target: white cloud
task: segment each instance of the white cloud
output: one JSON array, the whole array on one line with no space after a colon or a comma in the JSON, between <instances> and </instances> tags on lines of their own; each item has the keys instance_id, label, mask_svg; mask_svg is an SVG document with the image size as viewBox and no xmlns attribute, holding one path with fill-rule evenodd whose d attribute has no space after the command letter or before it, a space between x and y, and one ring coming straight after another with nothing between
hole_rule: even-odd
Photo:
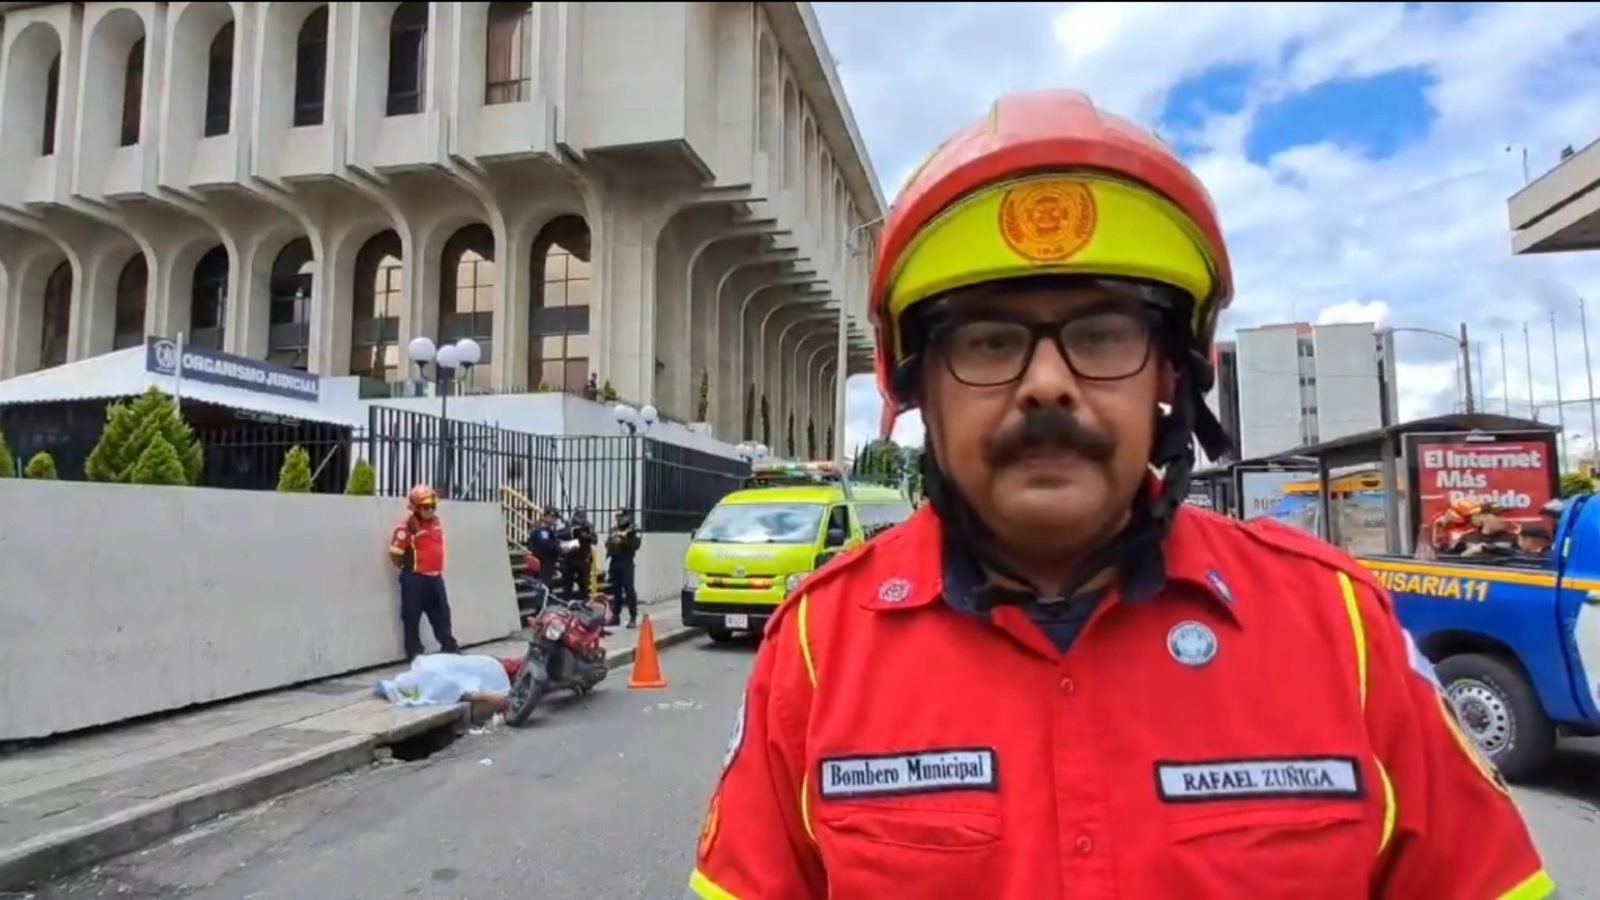
<instances>
[{"instance_id":1,"label":"white cloud","mask_svg":"<svg viewBox=\"0 0 1600 900\"><path fill-rule=\"evenodd\" d=\"M1222 65L1251 67L1242 110L1227 116L1216 111L1174 138L1200 148L1189 160L1217 202L1234 261L1238 292L1222 331L1281 321L1368 321L1453 332L1464 321L1485 357L1474 386L1497 412L1509 392L1512 414L1529 414L1522 323L1531 320L1536 407L1551 420L1556 389L1549 315L1555 313L1562 393L1567 401L1588 396L1576 301L1585 286L1600 298L1600 254L1517 258L1510 255L1505 199L1522 185L1521 151L1527 147L1533 177L1552 167L1562 146L1581 147L1600 135L1593 88L1600 80L1600 4L1161 4L832 4L818 4L851 101L879 170L897 175L888 192L943 137L980 115L996 93L1027 87L1068 86L1084 89L1101 105L1154 125L1173 87ZM1417 67L1436 79L1426 98L1437 116L1427 132L1389 158L1373 159L1357 148L1319 139L1252 162L1243 150L1263 104L1337 78L1361 77ZM1401 412L1408 416L1444 411L1460 397L1449 343L1412 334L1398 341ZM849 446L876 433L879 408L871 378L857 376L850 384ZM920 441L920 424L907 420L895 438ZM1500 336L1508 343L1507 372L1500 371ZM1587 418L1586 408L1568 405L1568 418Z\"/></svg>"}]
</instances>

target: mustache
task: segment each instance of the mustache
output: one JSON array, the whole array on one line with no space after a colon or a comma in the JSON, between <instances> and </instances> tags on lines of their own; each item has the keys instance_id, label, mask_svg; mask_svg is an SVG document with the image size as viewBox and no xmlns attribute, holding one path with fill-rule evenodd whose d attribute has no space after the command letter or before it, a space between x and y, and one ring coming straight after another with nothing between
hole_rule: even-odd
<instances>
[{"instance_id":1,"label":"mustache","mask_svg":"<svg viewBox=\"0 0 1600 900\"><path fill-rule=\"evenodd\" d=\"M993 467L1005 466L1037 450L1070 451L1094 462L1106 462L1114 455L1115 445L1110 438L1085 426L1062 407L1043 407L1030 410L1016 426L999 432L986 446L986 461Z\"/></svg>"}]
</instances>

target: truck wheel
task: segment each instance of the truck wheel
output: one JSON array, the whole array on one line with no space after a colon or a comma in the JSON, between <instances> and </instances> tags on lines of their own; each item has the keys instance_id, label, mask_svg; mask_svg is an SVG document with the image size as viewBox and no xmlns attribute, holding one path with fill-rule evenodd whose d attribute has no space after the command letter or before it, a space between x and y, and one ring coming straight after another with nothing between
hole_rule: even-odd
<instances>
[{"instance_id":1,"label":"truck wheel","mask_svg":"<svg viewBox=\"0 0 1600 900\"><path fill-rule=\"evenodd\" d=\"M726 643L733 640L734 636L733 631L723 628L707 628L705 633L716 643Z\"/></svg>"},{"instance_id":2,"label":"truck wheel","mask_svg":"<svg viewBox=\"0 0 1600 900\"><path fill-rule=\"evenodd\" d=\"M1465 654L1446 658L1434 668L1465 732L1508 781L1521 781L1542 768L1555 748L1556 727L1546 715L1532 686L1519 668L1502 659L1482 654Z\"/></svg>"}]
</instances>

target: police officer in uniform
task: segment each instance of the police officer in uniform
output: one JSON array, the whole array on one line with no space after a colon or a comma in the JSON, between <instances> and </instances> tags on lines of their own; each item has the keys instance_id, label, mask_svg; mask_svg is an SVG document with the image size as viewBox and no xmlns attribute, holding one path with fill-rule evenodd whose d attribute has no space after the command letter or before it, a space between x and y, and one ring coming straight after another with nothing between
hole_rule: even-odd
<instances>
[{"instance_id":1,"label":"police officer in uniform","mask_svg":"<svg viewBox=\"0 0 1600 900\"><path fill-rule=\"evenodd\" d=\"M594 569L594 548L598 540L584 510L576 509L573 514L573 518L566 538L575 545L566 556L564 596L570 600L588 600Z\"/></svg>"},{"instance_id":2,"label":"police officer in uniform","mask_svg":"<svg viewBox=\"0 0 1600 900\"><path fill-rule=\"evenodd\" d=\"M913 175L884 224L869 290L887 435L896 414L919 407L925 423L924 476L929 502L904 523L813 572L782 605L766 629L700 833L689 893L705 900L1177 898L1391 898L1409 900L1547 897L1555 890L1503 781L1460 728L1430 666L1400 626L1384 587L1341 550L1269 520L1229 520L1184 504L1198 440L1214 459L1228 443L1202 398L1211 385L1210 345L1233 284L1221 227L1205 188L1164 143L1074 91L1037 91L1001 98L980 121L951 138Z\"/></svg>"},{"instance_id":3,"label":"police officer in uniform","mask_svg":"<svg viewBox=\"0 0 1600 900\"><path fill-rule=\"evenodd\" d=\"M633 526L627 509L623 507L616 511L612 528L606 543L608 558L608 578L614 602L610 625L620 624L622 608L626 608L628 612L627 628L636 628L638 599L635 584L635 559L642 542L639 532Z\"/></svg>"},{"instance_id":4,"label":"police officer in uniform","mask_svg":"<svg viewBox=\"0 0 1600 900\"><path fill-rule=\"evenodd\" d=\"M420 619L425 614L443 653L458 653L459 648L452 631L450 609L444 580L445 552L444 530L437 513L437 494L430 486L417 485L408 494L409 515L394 529L389 550L391 560L399 571L404 648L408 662L424 652L420 633Z\"/></svg>"}]
</instances>

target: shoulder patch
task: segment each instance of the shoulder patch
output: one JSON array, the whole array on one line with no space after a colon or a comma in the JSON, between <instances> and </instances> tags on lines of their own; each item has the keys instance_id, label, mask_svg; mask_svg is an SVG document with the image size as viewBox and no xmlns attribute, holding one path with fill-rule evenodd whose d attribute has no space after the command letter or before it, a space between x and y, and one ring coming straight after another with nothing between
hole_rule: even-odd
<instances>
[{"instance_id":1,"label":"shoulder patch","mask_svg":"<svg viewBox=\"0 0 1600 900\"><path fill-rule=\"evenodd\" d=\"M397 542L403 542L409 536L407 530L403 525L394 530L393 538Z\"/></svg>"}]
</instances>

